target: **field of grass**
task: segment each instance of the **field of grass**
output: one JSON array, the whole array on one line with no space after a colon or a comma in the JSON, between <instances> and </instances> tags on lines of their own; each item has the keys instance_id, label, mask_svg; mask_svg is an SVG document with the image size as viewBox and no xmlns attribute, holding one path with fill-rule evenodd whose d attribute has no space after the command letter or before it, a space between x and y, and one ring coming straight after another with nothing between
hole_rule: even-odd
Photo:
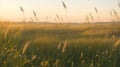
<instances>
[{"instance_id":1,"label":"field of grass","mask_svg":"<svg viewBox=\"0 0 120 67\"><path fill-rule=\"evenodd\" d=\"M0 67L120 67L120 51L119 47L120 43L120 23L92 23L87 24L68 23L70 24L64 23L57 24L51 23L0 23Z\"/></svg>"}]
</instances>

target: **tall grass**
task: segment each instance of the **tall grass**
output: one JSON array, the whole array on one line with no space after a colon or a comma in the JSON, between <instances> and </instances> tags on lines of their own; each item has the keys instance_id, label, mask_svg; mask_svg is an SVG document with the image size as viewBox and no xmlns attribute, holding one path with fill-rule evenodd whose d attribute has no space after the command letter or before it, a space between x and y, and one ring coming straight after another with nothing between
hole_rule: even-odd
<instances>
[{"instance_id":1,"label":"tall grass","mask_svg":"<svg viewBox=\"0 0 120 67\"><path fill-rule=\"evenodd\" d=\"M97 15L97 21L100 22L99 13L98 9L95 7L94 9Z\"/></svg>"},{"instance_id":2,"label":"tall grass","mask_svg":"<svg viewBox=\"0 0 120 67\"><path fill-rule=\"evenodd\" d=\"M23 21L21 22L25 22L25 17L24 10L22 6L20 6L20 9L23 14Z\"/></svg>"},{"instance_id":3,"label":"tall grass","mask_svg":"<svg viewBox=\"0 0 120 67\"><path fill-rule=\"evenodd\" d=\"M35 11L33 10L34 17L37 22L38 20L37 15Z\"/></svg>"},{"instance_id":4,"label":"tall grass","mask_svg":"<svg viewBox=\"0 0 120 67\"><path fill-rule=\"evenodd\" d=\"M66 17L66 21L68 21L67 11L67 7L64 1L62 0L62 4L65 10Z\"/></svg>"},{"instance_id":5,"label":"tall grass","mask_svg":"<svg viewBox=\"0 0 120 67\"><path fill-rule=\"evenodd\" d=\"M90 12L89 14L91 18L92 22L94 22L94 18L92 14Z\"/></svg>"},{"instance_id":6,"label":"tall grass","mask_svg":"<svg viewBox=\"0 0 120 67\"><path fill-rule=\"evenodd\" d=\"M118 6L120 9L120 1L118 0Z\"/></svg>"},{"instance_id":7,"label":"tall grass","mask_svg":"<svg viewBox=\"0 0 120 67\"><path fill-rule=\"evenodd\" d=\"M29 24L31 23L23 24L10 23L6 24L4 23L2 24L1 22L0 29L0 36L1 34L0 41L0 67L45 67L119 67L116 65L119 65L119 47L120 41L119 43L120 34L119 36L120 30L119 32L120 25L119 23L117 24L115 32L112 32L113 24L110 23L102 25L103 24L88 24L90 25L84 24L74 24L67 26L67 24L57 24L57 26L56 28L56 24ZM113 33L115 36L114 43L113 41Z\"/></svg>"}]
</instances>

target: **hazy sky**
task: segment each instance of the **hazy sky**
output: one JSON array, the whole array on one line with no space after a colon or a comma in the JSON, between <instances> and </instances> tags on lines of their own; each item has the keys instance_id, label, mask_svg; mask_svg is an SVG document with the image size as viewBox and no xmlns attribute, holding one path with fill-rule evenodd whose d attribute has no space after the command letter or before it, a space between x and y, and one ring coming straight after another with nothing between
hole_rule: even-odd
<instances>
[{"instance_id":1,"label":"hazy sky","mask_svg":"<svg viewBox=\"0 0 120 67\"><path fill-rule=\"evenodd\" d=\"M34 21L35 19L33 14L33 10L35 11L40 22L41 21L55 21L56 15L56 14L63 18L63 21L85 21L86 16L88 16L90 12L93 16L95 21L110 21L112 17L110 16L110 12L113 8L114 9L118 12L120 11L120 8L118 6L118 0L64 0L65 3L67 7L67 11L65 11L61 2L63 0L0 0L0 19L4 20L17 21L21 21L23 19L23 15L22 12L21 12L19 7L22 6L25 12L25 17L27 20L31 20L32 17ZM99 14L97 15L94 9L96 7L97 9Z\"/></svg>"}]
</instances>

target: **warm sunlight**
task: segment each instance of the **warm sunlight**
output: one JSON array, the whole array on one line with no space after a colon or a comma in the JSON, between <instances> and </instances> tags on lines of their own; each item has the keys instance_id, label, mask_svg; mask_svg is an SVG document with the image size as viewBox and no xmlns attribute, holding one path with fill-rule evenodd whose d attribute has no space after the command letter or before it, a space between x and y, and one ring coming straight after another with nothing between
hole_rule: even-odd
<instances>
[{"instance_id":1,"label":"warm sunlight","mask_svg":"<svg viewBox=\"0 0 120 67\"><path fill-rule=\"evenodd\" d=\"M0 0L0 67L120 67L120 0Z\"/></svg>"},{"instance_id":2,"label":"warm sunlight","mask_svg":"<svg viewBox=\"0 0 120 67\"><path fill-rule=\"evenodd\" d=\"M111 16L110 13L113 9L117 12L119 12L120 8L118 6L118 0L65 0L64 2L67 8L66 7L66 11L64 8L62 4L62 0L0 0L0 19L4 20L5 21L19 21L23 20L23 14L20 9L21 6L24 10L24 16L26 21L32 21L30 20L39 21L55 21L57 20L56 15L58 15L61 19L62 17L62 21L73 22L82 22L86 21L87 17L89 17L89 21L93 21L92 19L90 19L93 15L94 21L98 22L96 21L112 21L112 19L111 18L115 16ZM37 16L36 16L38 20L35 19L33 14L33 10L35 11ZM97 9L98 13L98 14L96 13L95 8ZM114 17L113 20L115 19ZM90 15L91 13L91 16Z\"/></svg>"}]
</instances>

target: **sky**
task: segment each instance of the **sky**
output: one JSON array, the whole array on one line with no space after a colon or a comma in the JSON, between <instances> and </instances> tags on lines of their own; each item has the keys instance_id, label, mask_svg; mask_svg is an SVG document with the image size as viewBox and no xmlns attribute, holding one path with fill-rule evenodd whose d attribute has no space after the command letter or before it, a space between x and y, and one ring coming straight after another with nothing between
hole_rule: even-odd
<instances>
[{"instance_id":1,"label":"sky","mask_svg":"<svg viewBox=\"0 0 120 67\"><path fill-rule=\"evenodd\" d=\"M89 17L89 21L94 21L91 18L90 13L93 17L95 22L100 21L110 21L115 19L113 15L112 17L110 14L110 12L113 8L119 15L120 13L120 8L118 6L118 0L6 0L0 0L0 20L9 21L20 21L24 19L25 16L26 21L47 21L54 22L54 21L57 22L61 21L66 22L83 22L87 21L88 16ZM67 8L66 11L64 8L62 4L62 1L66 4ZM21 10L20 11L20 7L21 5L24 10L24 16L23 14ZM38 20L36 20L36 19L33 13L33 9L37 15L38 16L36 16ZM94 8L96 8L98 12L98 15L96 12ZM58 20L56 15L58 15L60 19Z\"/></svg>"}]
</instances>

